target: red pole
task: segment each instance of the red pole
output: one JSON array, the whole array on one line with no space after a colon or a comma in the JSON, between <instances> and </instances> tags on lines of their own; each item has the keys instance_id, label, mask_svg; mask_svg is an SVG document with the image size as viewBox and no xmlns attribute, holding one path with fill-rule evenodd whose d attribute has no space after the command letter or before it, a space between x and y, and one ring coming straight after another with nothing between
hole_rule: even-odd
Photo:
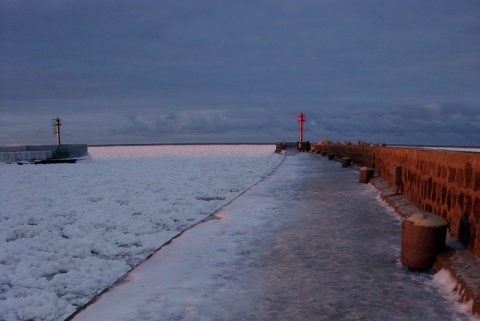
<instances>
[{"instance_id":1,"label":"red pole","mask_svg":"<svg viewBox=\"0 0 480 321\"><path fill-rule=\"evenodd\" d=\"M302 113L301 112L298 116L299 128L299 142L302 143L303 141L303 124L305 120L305 115Z\"/></svg>"}]
</instances>

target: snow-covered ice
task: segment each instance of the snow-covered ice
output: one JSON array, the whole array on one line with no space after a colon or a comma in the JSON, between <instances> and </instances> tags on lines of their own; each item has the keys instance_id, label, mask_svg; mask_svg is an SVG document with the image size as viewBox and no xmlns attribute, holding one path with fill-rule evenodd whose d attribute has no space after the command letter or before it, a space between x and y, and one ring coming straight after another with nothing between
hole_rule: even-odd
<instances>
[{"instance_id":1,"label":"snow-covered ice","mask_svg":"<svg viewBox=\"0 0 480 321\"><path fill-rule=\"evenodd\" d=\"M0 164L0 320L62 320L132 268L169 239L211 214L267 175L282 161L283 157L273 153L274 145L193 145L180 146L90 147L91 160L83 160L76 164L32 165Z\"/></svg>"},{"instance_id":2,"label":"snow-covered ice","mask_svg":"<svg viewBox=\"0 0 480 321\"><path fill-rule=\"evenodd\" d=\"M433 283L450 303L454 306L456 310L461 312L466 315L470 315L472 310L473 301L462 302L459 294L455 290L457 284L455 280L449 271L442 269L435 274L433 278ZM475 319L474 316L471 316L471 320Z\"/></svg>"},{"instance_id":3,"label":"snow-covered ice","mask_svg":"<svg viewBox=\"0 0 480 321\"><path fill-rule=\"evenodd\" d=\"M423 148L429 149L445 151L466 152L479 153L480 153L480 148L474 147L433 147L425 147Z\"/></svg>"},{"instance_id":4,"label":"snow-covered ice","mask_svg":"<svg viewBox=\"0 0 480 321\"><path fill-rule=\"evenodd\" d=\"M222 208L246 189L265 177L282 162L283 156L273 153L273 146L245 146L169 146L88 148L94 159L73 164L20 166L0 164L0 246L0 321L34 320L62 320L135 266L126 279L77 316L74 320L282 320L352 320L479 320L466 312L469 305L459 305L451 291L453 282L444 271L435 275L411 272L399 263L400 245L400 222L388 205L376 200L378 193L370 186L357 183L356 173L310 153L288 158L275 173L227 206ZM216 215L220 220L211 220L190 229L142 264L136 265L161 245L220 208Z\"/></svg>"},{"instance_id":5,"label":"snow-covered ice","mask_svg":"<svg viewBox=\"0 0 480 321\"><path fill-rule=\"evenodd\" d=\"M132 271L125 280L75 317L73 321L107 320L124 321L172 320L402 320L478 320L451 300L451 281L442 273L435 275L411 271L399 262L401 225L394 213L385 203L374 200L379 193L371 186L357 183L358 177L354 171L344 169L338 164L310 154L300 153L290 157L271 175L215 214L218 220L210 220L187 231Z\"/></svg>"}]
</instances>

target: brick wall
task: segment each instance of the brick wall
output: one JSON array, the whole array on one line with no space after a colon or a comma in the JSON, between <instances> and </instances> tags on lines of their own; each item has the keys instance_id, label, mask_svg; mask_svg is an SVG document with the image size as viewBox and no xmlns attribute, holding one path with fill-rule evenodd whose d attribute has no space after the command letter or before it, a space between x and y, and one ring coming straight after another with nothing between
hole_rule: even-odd
<instances>
[{"instance_id":1,"label":"brick wall","mask_svg":"<svg viewBox=\"0 0 480 321\"><path fill-rule=\"evenodd\" d=\"M440 215L450 223L450 231L453 236L458 237L461 216L467 212L469 225L468 248L476 257L480 259L480 153L472 153L424 150L405 148L353 146L329 145L313 145L313 148L330 153L335 153L336 157L350 157L355 163L375 168L375 173L394 186L393 170L395 166L402 166L403 194L420 209Z\"/></svg>"}]
</instances>

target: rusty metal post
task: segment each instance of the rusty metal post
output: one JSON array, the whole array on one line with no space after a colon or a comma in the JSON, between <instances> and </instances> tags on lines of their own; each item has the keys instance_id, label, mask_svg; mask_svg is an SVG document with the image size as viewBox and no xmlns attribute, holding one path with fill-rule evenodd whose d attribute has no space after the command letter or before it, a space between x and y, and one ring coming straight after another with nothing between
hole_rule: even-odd
<instances>
[{"instance_id":1,"label":"rusty metal post","mask_svg":"<svg viewBox=\"0 0 480 321\"><path fill-rule=\"evenodd\" d=\"M438 254L444 250L446 239L446 235L448 224L444 219L434 214L426 212L420 212L414 214L403 220L402 225L401 258L401 262L408 267L415 269L427 270L432 267Z\"/></svg>"},{"instance_id":2,"label":"rusty metal post","mask_svg":"<svg viewBox=\"0 0 480 321\"><path fill-rule=\"evenodd\" d=\"M61 124L61 120L57 117L57 118L52 120L53 129L53 133L56 134L57 142L58 145L62 144L61 143L60 128Z\"/></svg>"},{"instance_id":3,"label":"rusty metal post","mask_svg":"<svg viewBox=\"0 0 480 321\"><path fill-rule=\"evenodd\" d=\"M367 184L372 177L373 179L374 174L374 170L373 168L365 167L361 167L359 171L359 182Z\"/></svg>"},{"instance_id":4,"label":"rusty metal post","mask_svg":"<svg viewBox=\"0 0 480 321\"><path fill-rule=\"evenodd\" d=\"M394 171L394 175L393 173L394 178L394 182L396 185L396 193L394 194L403 193L403 189L402 170L402 166L395 166Z\"/></svg>"},{"instance_id":5,"label":"rusty metal post","mask_svg":"<svg viewBox=\"0 0 480 321\"><path fill-rule=\"evenodd\" d=\"M349 167L351 163L351 158L347 157L343 157L341 161L343 169L344 168Z\"/></svg>"}]
</instances>

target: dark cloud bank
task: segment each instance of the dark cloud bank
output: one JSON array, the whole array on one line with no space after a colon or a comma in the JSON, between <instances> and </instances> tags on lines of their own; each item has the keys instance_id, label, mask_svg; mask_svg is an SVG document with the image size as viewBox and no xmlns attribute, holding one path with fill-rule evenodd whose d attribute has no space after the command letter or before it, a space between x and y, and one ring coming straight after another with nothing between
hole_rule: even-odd
<instances>
[{"instance_id":1,"label":"dark cloud bank","mask_svg":"<svg viewBox=\"0 0 480 321\"><path fill-rule=\"evenodd\" d=\"M480 1L119 1L0 1L0 145L50 143L55 141L50 128L50 120L58 116L62 119L63 141L67 143L191 143L274 142L278 140L297 140L297 114L303 112L307 115L305 138L311 140L363 140L371 142L399 144L480 145Z\"/></svg>"}]
</instances>

